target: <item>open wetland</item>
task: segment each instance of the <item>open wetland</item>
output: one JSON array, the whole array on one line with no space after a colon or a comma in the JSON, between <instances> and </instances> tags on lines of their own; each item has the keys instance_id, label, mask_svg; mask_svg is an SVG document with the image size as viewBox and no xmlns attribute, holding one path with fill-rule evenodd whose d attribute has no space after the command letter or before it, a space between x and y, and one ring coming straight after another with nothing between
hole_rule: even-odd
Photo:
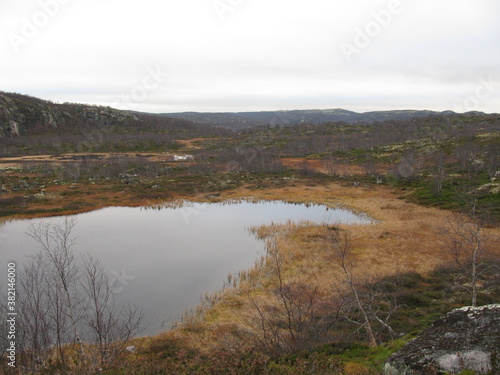
<instances>
[{"instance_id":1,"label":"open wetland","mask_svg":"<svg viewBox=\"0 0 500 375\"><path fill-rule=\"evenodd\" d=\"M144 323L147 327L143 333L152 334L170 328L171 324L180 319L185 311L193 308L198 304L203 293L220 290L229 273L235 273L250 268L264 253L264 242L249 231L251 227L273 224L285 224L290 221L297 223L304 221L318 223L366 224L370 222L369 218L344 209L336 209L321 205L292 204L281 201L232 201L217 203L196 203L185 201L179 204L160 207L113 207L71 216L9 221L0 226L3 256L21 265L39 249L39 244L28 235L31 227L46 223L62 226L65 219L74 218L76 222L72 235L75 240L74 250L78 255L90 254L105 265L108 275L114 284L114 291L119 301L129 301L140 306L144 313Z\"/></svg>"}]
</instances>

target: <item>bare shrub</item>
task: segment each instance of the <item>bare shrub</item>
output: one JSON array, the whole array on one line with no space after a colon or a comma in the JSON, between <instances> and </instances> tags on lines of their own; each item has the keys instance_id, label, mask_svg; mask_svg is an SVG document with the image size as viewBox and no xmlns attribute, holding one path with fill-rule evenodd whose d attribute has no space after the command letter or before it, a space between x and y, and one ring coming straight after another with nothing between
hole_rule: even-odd
<instances>
[{"instance_id":1,"label":"bare shrub","mask_svg":"<svg viewBox=\"0 0 500 375\"><path fill-rule=\"evenodd\" d=\"M258 348L263 351L270 354L278 354L289 353L304 350L308 350L321 343L329 341L328 330L332 323L329 314L325 312L325 300L319 291L318 287L307 283L299 278L287 280L284 274L284 255L279 251L278 238L275 232L267 241L267 264L275 279L275 285L270 296L259 298L255 290L249 290L247 296L253 309L251 320L255 332L254 339Z\"/></svg>"},{"instance_id":2,"label":"bare shrub","mask_svg":"<svg viewBox=\"0 0 500 375\"><path fill-rule=\"evenodd\" d=\"M29 234L40 246L40 252L31 259L19 276L19 310L23 312L19 319L18 346L20 350L20 366L32 372L49 371L53 366L70 371L90 372L110 364L123 352L127 341L139 332L142 315L137 308L130 305L121 306L117 304L113 292L113 284L105 274L103 266L96 260L88 256L83 260L74 253L73 247L75 243L72 232L76 224L75 219L66 219L63 225L55 225L44 222L31 226Z\"/></svg>"}]
</instances>

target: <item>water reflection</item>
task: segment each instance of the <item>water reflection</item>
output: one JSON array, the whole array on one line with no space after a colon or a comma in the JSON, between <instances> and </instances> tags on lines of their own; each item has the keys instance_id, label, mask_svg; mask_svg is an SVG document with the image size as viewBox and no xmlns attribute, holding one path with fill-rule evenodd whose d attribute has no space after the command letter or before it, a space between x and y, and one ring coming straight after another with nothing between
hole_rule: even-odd
<instances>
[{"instance_id":1,"label":"water reflection","mask_svg":"<svg viewBox=\"0 0 500 375\"><path fill-rule=\"evenodd\" d=\"M77 238L75 250L81 253L87 252L98 258L106 265L109 276L117 280L117 295L120 300L139 304L144 309L145 321L150 326L144 334L150 334L169 327L184 311L197 305L203 292L220 290L228 273L250 268L263 253L264 243L248 232L247 228L264 224L294 222L305 220L315 222L369 223L369 219L347 210L330 208L318 205L290 204L280 201L263 202L231 201L220 204L179 202L160 207L138 208L114 207L77 215L77 224L74 234ZM12 221L0 226L0 246L4 263L13 260L18 261L18 269L28 255L37 252L37 244L26 234L30 224L47 220L55 224L63 224L64 216L55 218ZM6 277L4 267L0 271L0 286Z\"/></svg>"}]
</instances>

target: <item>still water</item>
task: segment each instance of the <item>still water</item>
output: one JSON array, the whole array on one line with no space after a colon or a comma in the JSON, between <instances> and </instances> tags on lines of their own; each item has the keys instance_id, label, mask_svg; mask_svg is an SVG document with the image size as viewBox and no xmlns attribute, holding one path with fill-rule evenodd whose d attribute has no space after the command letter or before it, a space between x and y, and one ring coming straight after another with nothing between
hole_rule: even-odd
<instances>
[{"instance_id":1,"label":"still water","mask_svg":"<svg viewBox=\"0 0 500 375\"><path fill-rule=\"evenodd\" d=\"M244 201L220 204L186 202L182 207L167 207L159 209L145 208L113 207L76 215L76 226L72 233L76 240L75 251L80 254L88 253L102 261L111 279L117 280L117 297L121 302L129 301L140 306L144 313L144 322L148 328L142 334L153 334L169 328L186 311L196 306L204 292L211 292L221 289L228 274L252 267L256 259L265 253L264 242L256 238L247 230L252 226L290 221L337 222L353 224L365 224L371 221L367 218L342 209L333 209L319 205L289 204L281 201L253 202ZM47 221L53 224L63 224L65 217L18 220L0 224L0 251L1 257L0 282L5 291L7 264L10 260L17 262L19 271L29 256L37 252L39 246L28 234L30 224Z\"/></svg>"}]
</instances>

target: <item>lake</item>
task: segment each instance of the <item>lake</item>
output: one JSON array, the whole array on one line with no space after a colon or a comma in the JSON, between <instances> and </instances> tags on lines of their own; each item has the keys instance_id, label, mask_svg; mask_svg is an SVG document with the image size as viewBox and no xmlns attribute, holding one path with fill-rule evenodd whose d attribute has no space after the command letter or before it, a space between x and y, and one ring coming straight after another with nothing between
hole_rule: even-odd
<instances>
[{"instance_id":1,"label":"lake","mask_svg":"<svg viewBox=\"0 0 500 375\"><path fill-rule=\"evenodd\" d=\"M330 208L320 205L291 204L280 201L270 201L260 202L240 201L219 203L196 203L186 202L180 207L144 208L112 207L73 216L77 223L72 234L77 237L75 249L77 253L89 253L103 262L110 278L117 280L117 296L120 301L129 301L138 305L144 310L144 322L149 327L141 334L153 334L170 328L172 323L179 319L186 310L196 307L202 294L221 289L228 274L251 268L259 257L265 253L264 243L249 232L251 226L291 221L336 222L352 224L370 224L370 219L347 210ZM0 272L0 284L5 292L7 264L10 260L17 262L19 271L29 255L34 254L38 249L38 244L27 234L30 224L46 220L54 224L63 224L65 217L9 221L0 225L0 249L2 261Z\"/></svg>"}]
</instances>

